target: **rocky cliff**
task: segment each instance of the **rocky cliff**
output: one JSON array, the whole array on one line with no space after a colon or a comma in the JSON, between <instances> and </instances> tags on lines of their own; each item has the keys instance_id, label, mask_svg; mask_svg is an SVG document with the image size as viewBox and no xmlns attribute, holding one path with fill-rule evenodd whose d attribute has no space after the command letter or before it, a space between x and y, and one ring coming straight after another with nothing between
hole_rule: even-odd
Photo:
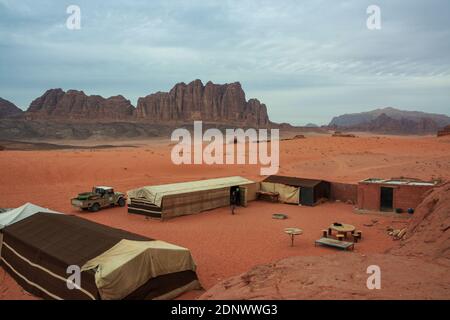
<instances>
[{"instance_id":1,"label":"rocky cliff","mask_svg":"<svg viewBox=\"0 0 450 320\"><path fill-rule=\"evenodd\" d=\"M81 120L107 121L110 120L124 120L129 119L133 116L134 108L129 101L120 95L111 97L106 99L97 95L86 95L83 91L71 90L66 92L61 89L49 89L42 96L32 101L26 113L26 117L30 119L42 119Z\"/></svg>"},{"instance_id":2,"label":"rocky cliff","mask_svg":"<svg viewBox=\"0 0 450 320\"><path fill-rule=\"evenodd\" d=\"M182 83L177 84L170 92L160 92L152 94L138 100L136 111L136 118L140 120L145 120L159 122L190 122L196 120L202 120L206 122L225 123L259 127L266 126L270 123L268 118L266 106L255 99L246 100L245 94L239 82L221 85L208 82L205 86L200 80L196 80L188 84Z\"/></svg>"},{"instance_id":3,"label":"rocky cliff","mask_svg":"<svg viewBox=\"0 0 450 320\"><path fill-rule=\"evenodd\" d=\"M0 118L5 118L22 114L24 112L23 111L11 102L7 100L0 98Z\"/></svg>"},{"instance_id":4,"label":"rocky cliff","mask_svg":"<svg viewBox=\"0 0 450 320\"><path fill-rule=\"evenodd\" d=\"M266 106L255 99L246 100L245 94L239 82L221 85L208 82L205 86L199 79L188 84L180 83L176 85L168 92L158 92L138 99L137 109L133 107L130 102L121 95L112 97L106 99L97 95L86 95L83 91L71 90L66 92L61 89L50 89L31 103L25 115L26 119L40 120L91 121L107 122L113 121L136 121L154 123L189 123L195 120L201 120L205 122L246 126L262 127L270 125Z\"/></svg>"}]
</instances>

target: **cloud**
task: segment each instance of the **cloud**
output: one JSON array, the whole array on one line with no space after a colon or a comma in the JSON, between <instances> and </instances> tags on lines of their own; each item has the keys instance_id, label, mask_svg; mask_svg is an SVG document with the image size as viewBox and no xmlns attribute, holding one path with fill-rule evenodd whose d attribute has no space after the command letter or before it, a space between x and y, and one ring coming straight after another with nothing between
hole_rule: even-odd
<instances>
[{"instance_id":1,"label":"cloud","mask_svg":"<svg viewBox=\"0 0 450 320\"><path fill-rule=\"evenodd\" d=\"M176 82L187 82L199 78L220 83L241 81L249 97L256 97L266 103L271 117L277 121L294 121L298 124L312 122L326 123L334 115L346 112L368 110L380 103L404 108L419 107L428 111L447 112L450 99L448 87L450 76L450 23L446 15L450 8L450 3L444 0L420 1L378 1L382 16L382 30L371 31L366 28L366 8L372 1L277 1L161 1L77 1L72 3L57 1L19 1L0 0L0 95L24 107L34 98L50 87L75 88L104 96L120 93L134 101L139 97L158 90L168 91ZM65 28L66 8L71 3L81 7L82 30L72 31Z\"/></svg>"}]
</instances>

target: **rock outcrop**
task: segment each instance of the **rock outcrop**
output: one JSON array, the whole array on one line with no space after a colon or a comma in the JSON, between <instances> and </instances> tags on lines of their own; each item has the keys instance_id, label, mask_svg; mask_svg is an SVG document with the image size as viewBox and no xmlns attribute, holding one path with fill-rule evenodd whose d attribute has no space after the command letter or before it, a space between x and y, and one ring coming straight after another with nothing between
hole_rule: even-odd
<instances>
[{"instance_id":1,"label":"rock outcrop","mask_svg":"<svg viewBox=\"0 0 450 320\"><path fill-rule=\"evenodd\" d=\"M450 125L447 126L437 132L437 137L448 136L450 136Z\"/></svg>"},{"instance_id":2,"label":"rock outcrop","mask_svg":"<svg viewBox=\"0 0 450 320\"><path fill-rule=\"evenodd\" d=\"M27 119L40 120L54 119L69 121L92 121L105 122L118 121L133 122L137 121L162 124L191 123L195 120L201 120L208 123L212 123L258 127L267 127L270 123L265 105L260 103L257 99L246 100L245 94L239 82L221 85L208 82L205 86L199 79L188 84L179 83L169 92L158 92L138 99L137 109L133 107L130 102L121 95L112 97L106 99L97 95L86 95L83 91L71 90L66 92L61 89L50 89L31 103L25 115Z\"/></svg>"},{"instance_id":3,"label":"rock outcrop","mask_svg":"<svg viewBox=\"0 0 450 320\"><path fill-rule=\"evenodd\" d=\"M414 215L406 230L406 234L398 246L390 251L397 255L404 255L424 258L435 261L450 267L450 182L439 187L429 191L422 203L418 206Z\"/></svg>"},{"instance_id":4,"label":"rock outcrop","mask_svg":"<svg viewBox=\"0 0 450 320\"><path fill-rule=\"evenodd\" d=\"M244 91L238 82L220 85L209 82L205 85L198 79L188 84L182 83L177 84L170 92L160 92L152 94L138 100L136 111L136 119L141 120L160 122L191 122L195 120L201 120L205 122L220 123L224 123L249 126L262 127L269 125L269 121L266 106L255 99L246 100Z\"/></svg>"},{"instance_id":5,"label":"rock outcrop","mask_svg":"<svg viewBox=\"0 0 450 320\"><path fill-rule=\"evenodd\" d=\"M106 99L98 95L87 96L83 91L71 90L66 92L61 89L49 89L42 96L32 101L26 113L26 117L30 119L48 119L73 120L92 120L96 121L125 120L129 119L133 116L134 108L129 101L120 95L111 97Z\"/></svg>"},{"instance_id":6,"label":"rock outcrop","mask_svg":"<svg viewBox=\"0 0 450 320\"><path fill-rule=\"evenodd\" d=\"M22 114L24 112L23 111L11 102L2 98L0 98L0 118L5 118Z\"/></svg>"}]
</instances>

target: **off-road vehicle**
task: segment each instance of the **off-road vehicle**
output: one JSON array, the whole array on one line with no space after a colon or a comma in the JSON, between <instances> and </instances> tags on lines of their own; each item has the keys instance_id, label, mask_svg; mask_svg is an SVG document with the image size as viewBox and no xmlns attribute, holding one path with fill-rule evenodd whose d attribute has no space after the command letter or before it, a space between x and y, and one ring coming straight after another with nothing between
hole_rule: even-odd
<instances>
[{"instance_id":1,"label":"off-road vehicle","mask_svg":"<svg viewBox=\"0 0 450 320\"><path fill-rule=\"evenodd\" d=\"M71 199L71 203L73 207L79 208L83 210L88 210L92 212L96 212L102 208L114 206L118 205L122 207L126 205L126 198L124 194L119 192L114 192L114 189L111 187L101 186L93 187L91 192L80 193L76 198Z\"/></svg>"}]
</instances>

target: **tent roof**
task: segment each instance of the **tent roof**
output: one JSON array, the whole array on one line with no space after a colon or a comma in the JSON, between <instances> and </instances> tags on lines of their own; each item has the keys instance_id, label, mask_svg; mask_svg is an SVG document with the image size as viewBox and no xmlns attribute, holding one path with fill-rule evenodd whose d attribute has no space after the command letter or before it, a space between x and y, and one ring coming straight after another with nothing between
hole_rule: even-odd
<instances>
[{"instance_id":1,"label":"tent roof","mask_svg":"<svg viewBox=\"0 0 450 320\"><path fill-rule=\"evenodd\" d=\"M26 203L20 207L1 213L0 214L0 230L5 227L20 221L33 215L39 212L43 212L61 214L60 212L53 211L30 203Z\"/></svg>"},{"instance_id":2,"label":"tent roof","mask_svg":"<svg viewBox=\"0 0 450 320\"><path fill-rule=\"evenodd\" d=\"M255 182L239 176L229 177L212 179L178 183L153 186L147 186L128 191L127 193L129 198L145 198L151 201L157 206L161 206L163 196L182 194L200 191L217 189L248 184L254 183Z\"/></svg>"},{"instance_id":3,"label":"tent roof","mask_svg":"<svg viewBox=\"0 0 450 320\"><path fill-rule=\"evenodd\" d=\"M150 279L163 275L185 271L196 271L196 266L189 250L160 240L150 241L135 241L123 239L114 246L100 255L86 262L82 270L96 269L95 277L97 286L101 296L104 300L119 299L126 297L144 284ZM137 276L129 276L135 273L139 271ZM119 281L116 279L127 279L127 281Z\"/></svg>"},{"instance_id":4,"label":"tent roof","mask_svg":"<svg viewBox=\"0 0 450 320\"><path fill-rule=\"evenodd\" d=\"M101 297L105 299L122 299L139 288L151 279L164 275L186 271L195 271L195 264L188 249L176 246L162 241L158 241L123 230L117 229L71 215L44 213L40 212L4 229L5 241L12 241L7 245L11 246L18 241L26 247L22 254L28 254L27 258L35 257L38 251L41 261L47 262L39 266L63 278L61 270L65 271L68 265L79 265L83 270L92 270L95 274L95 284ZM54 276L49 276L49 285L47 289L51 292L61 280ZM96 296L88 287L83 288L91 298ZM29 273L23 276L33 277L34 268L28 268Z\"/></svg>"},{"instance_id":5,"label":"tent roof","mask_svg":"<svg viewBox=\"0 0 450 320\"><path fill-rule=\"evenodd\" d=\"M288 185L296 187L313 187L324 181L325 180L308 179L304 178L290 177L284 176L272 175L268 177L262 182L276 183Z\"/></svg>"}]
</instances>

